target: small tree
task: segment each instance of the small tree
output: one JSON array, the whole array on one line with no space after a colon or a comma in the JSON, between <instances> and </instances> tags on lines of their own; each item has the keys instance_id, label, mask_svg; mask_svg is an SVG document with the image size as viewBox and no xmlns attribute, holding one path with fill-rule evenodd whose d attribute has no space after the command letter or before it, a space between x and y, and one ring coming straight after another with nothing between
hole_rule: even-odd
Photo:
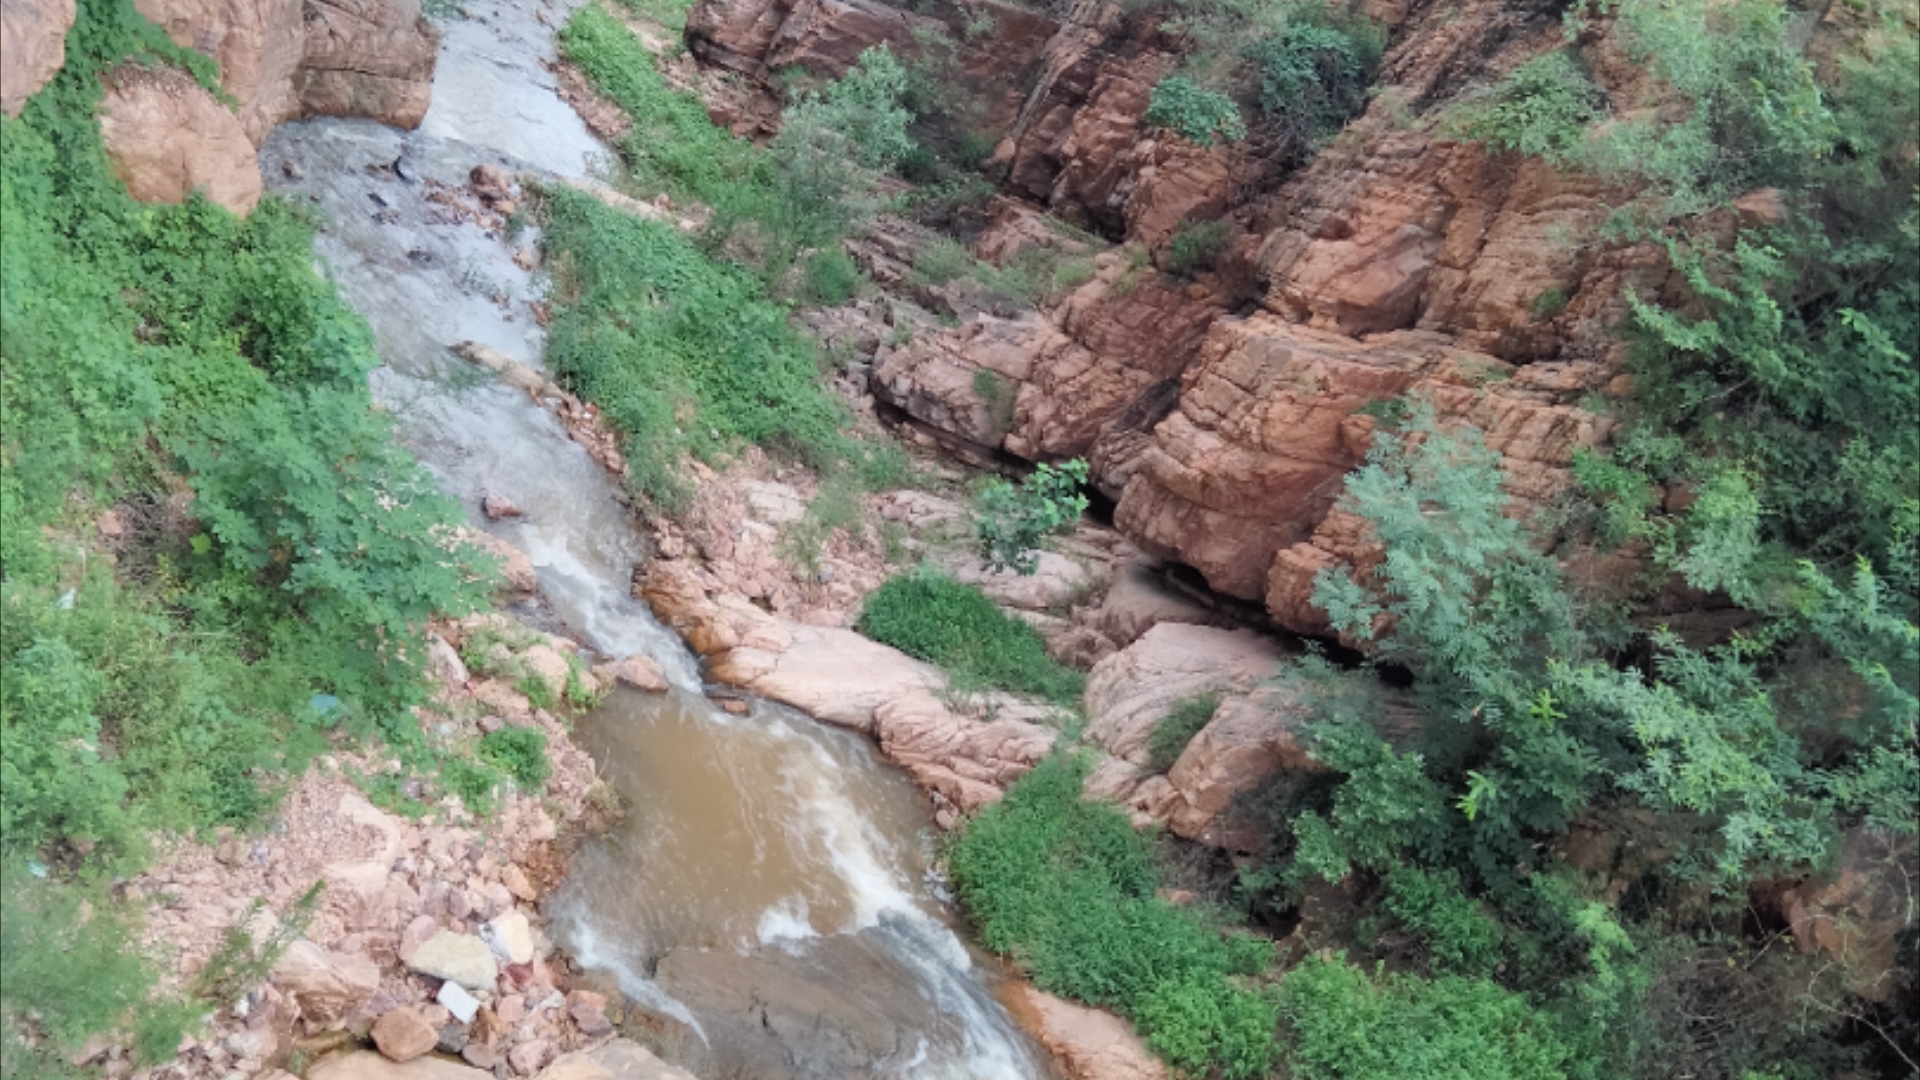
<instances>
[{"instance_id":1,"label":"small tree","mask_svg":"<svg viewBox=\"0 0 1920 1080\"><path fill-rule=\"evenodd\" d=\"M996 571L1011 568L1023 575L1031 575L1038 569L1037 550L1047 536L1068 532L1089 503L1081 490L1088 478L1087 462L1075 458L1057 467L1043 463L1019 488L999 478L988 483L976 499L977 546L980 557Z\"/></svg>"}]
</instances>

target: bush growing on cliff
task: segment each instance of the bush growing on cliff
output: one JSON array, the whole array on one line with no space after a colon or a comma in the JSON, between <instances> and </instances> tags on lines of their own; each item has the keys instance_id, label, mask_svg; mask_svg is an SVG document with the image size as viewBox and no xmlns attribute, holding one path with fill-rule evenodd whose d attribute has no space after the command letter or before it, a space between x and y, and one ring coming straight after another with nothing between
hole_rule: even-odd
<instances>
[{"instance_id":1,"label":"bush growing on cliff","mask_svg":"<svg viewBox=\"0 0 1920 1080\"><path fill-rule=\"evenodd\" d=\"M1231 142L1246 137L1246 127L1236 104L1226 95L1202 88L1184 76L1170 75L1162 78L1152 89L1149 106L1143 117L1146 124L1167 129L1200 146L1209 146L1219 137Z\"/></svg>"},{"instance_id":2,"label":"bush growing on cliff","mask_svg":"<svg viewBox=\"0 0 1920 1080\"><path fill-rule=\"evenodd\" d=\"M1035 695L1068 707L1076 706L1085 681L1079 673L1058 665L1047 655L1044 642L1031 626L1000 611L982 592L925 568L890 579L868 597L856 627L862 634L948 670L961 689L996 689Z\"/></svg>"}]
</instances>

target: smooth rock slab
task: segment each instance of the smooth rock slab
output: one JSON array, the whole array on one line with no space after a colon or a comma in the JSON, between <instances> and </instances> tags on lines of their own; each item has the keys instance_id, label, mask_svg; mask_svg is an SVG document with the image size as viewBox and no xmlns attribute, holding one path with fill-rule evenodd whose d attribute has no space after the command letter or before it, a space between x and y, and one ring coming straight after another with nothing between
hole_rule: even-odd
<instances>
[{"instance_id":1,"label":"smooth rock slab","mask_svg":"<svg viewBox=\"0 0 1920 1080\"><path fill-rule=\"evenodd\" d=\"M499 975L494 953L487 943L474 935L458 934L442 930L422 944L407 961L407 966L416 972L456 983L469 990L492 990Z\"/></svg>"},{"instance_id":2,"label":"smooth rock slab","mask_svg":"<svg viewBox=\"0 0 1920 1080\"><path fill-rule=\"evenodd\" d=\"M372 1039L382 1055L396 1062L406 1062L421 1057L435 1048L439 1040L438 1031L415 1008L403 1006L384 1013L374 1023L371 1030Z\"/></svg>"}]
</instances>

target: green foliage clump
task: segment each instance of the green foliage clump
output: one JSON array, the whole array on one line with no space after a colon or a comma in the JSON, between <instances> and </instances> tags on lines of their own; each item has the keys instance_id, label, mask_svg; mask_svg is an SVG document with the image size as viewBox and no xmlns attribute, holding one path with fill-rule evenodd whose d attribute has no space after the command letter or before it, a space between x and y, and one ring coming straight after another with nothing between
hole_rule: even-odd
<instances>
[{"instance_id":1,"label":"green foliage clump","mask_svg":"<svg viewBox=\"0 0 1920 1080\"><path fill-rule=\"evenodd\" d=\"M1229 232L1228 222L1223 221L1186 223L1177 229L1169 243L1164 263L1165 269L1170 273L1181 276L1187 276L1212 266Z\"/></svg>"},{"instance_id":2,"label":"green foliage clump","mask_svg":"<svg viewBox=\"0 0 1920 1080\"><path fill-rule=\"evenodd\" d=\"M1048 536L1069 532L1088 504L1082 490L1087 481L1088 467L1083 459L1074 459L1057 466L1042 464L1018 487L997 478L988 482L981 490L976 501L976 538L979 555L993 570L1013 569L1024 576L1038 570L1038 549Z\"/></svg>"},{"instance_id":3,"label":"green foliage clump","mask_svg":"<svg viewBox=\"0 0 1920 1080\"><path fill-rule=\"evenodd\" d=\"M812 346L789 324L785 310L767 299L758 280L743 271L713 262L673 226L626 216L578 193L558 189L548 196L546 244L554 262L555 310L549 333L547 364L569 388L600 405L624 436L632 485L641 493L667 506L679 506L686 496L678 464L687 453L711 459L741 442L757 443L826 470L866 458L861 445L848 435L845 410L823 387Z\"/></svg>"},{"instance_id":4,"label":"green foliage clump","mask_svg":"<svg viewBox=\"0 0 1920 1080\"><path fill-rule=\"evenodd\" d=\"M137 938L130 911L101 892L47 880L35 880L15 864L0 872L6 915L0 922L0 1038L7 1039L5 1054L0 1056L0 1079L19 1080L82 1076L65 1059L93 1034L130 1028L136 1060L149 1065L171 1058L182 1035L195 1024L204 1005L162 997L153 961L127 946ZM34 1025L47 1041L31 1048L18 1040L16 1023L31 1011Z\"/></svg>"},{"instance_id":5,"label":"green foliage clump","mask_svg":"<svg viewBox=\"0 0 1920 1080\"><path fill-rule=\"evenodd\" d=\"M802 294L813 304L830 307L848 303L859 291L863 277L854 261L844 250L835 247L816 251L806 259L803 265Z\"/></svg>"},{"instance_id":6,"label":"green foliage clump","mask_svg":"<svg viewBox=\"0 0 1920 1080\"><path fill-rule=\"evenodd\" d=\"M1604 113L1604 97L1569 51L1557 50L1535 58L1520 66L1484 97L1464 105L1453 120L1466 137L1478 139L1499 150L1538 157L1560 166L1577 165L1586 142L1588 126Z\"/></svg>"},{"instance_id":7,"label":"green foliage clump","mask_svg":"<svg viewBox=\"0 0 1920 1080\"><path fill-rule=\"evenodd\" d=\"M1331 4L1306 3L1292 5L1278 27L1246 47L1243 54L1256 75L1260 113L1283 140L1308 147L1333 135L1365 107L1368 87L1385 46L1385 34L1364 16L1340 17Z\"/></svg>"},{"instance_id":8,"label":"green foliage clump","mask_svg":"<svg viewBox=\"0 0 1920 1080\"><path fill-rule=\"evenodd\" d=\"M1230 141L1244 138L1247 133L1245 123L1232 99L1218 92L1204 89L1184 76L1170 75L1162 78L1151 90L1149 106L1143 118L1147 124L1167 129L1198 145L1211 145L1217 137Z\"/></svg>"},{"instance_id":9,"label":"green foliage clump","mask_svg":"<svg viewBox=\"0 0 1920 1080\"><path fill-rule=\"evenodd\" d=\"M1579 1058L1528 1000L1484 978L1448 976L1430 980L1414 975L1370 974L1346 961L1344 954L1311 958L1289 972L1279 983L1279 1002L1285 1024L1290 1076L1302 1080L1562 1080L1577 1073Z\"/></svg>"},{"instance_id":10,"label":"green foliage clump","mask_svg":"<svg viewBox=\"0 0 1920 1080\"><path fill-rule=\"evenodd\" d=\"M537 792L542 789L550 773L550 765L546 755L547 741L545 733L537 728L510 726L500 728L483 736L476 750L480 759L500 769L513 779L524 792Z\"/></svg>"},{"instance_id":11,"label":"green foliage clump","mask_svg":"<svg viewBox=\"0 0 1920 1080\"><path fill-rule=\"evenodd\" d=\"M1191 741L1210 721L1221 703L1218 694L1199 694L1180 699L1171 706L1166 716L1155 723L1148 736L1147 745L1153 771L1163 772L1172 766Z\"/></svg>"},{"instance_id":12,"label":"green foliage clump","mask_svg":"<svg viewBox=\"0 0 1920 1080\"><path fill-rule=\"evenodd\" d=\"M1068 706L1078 703L1085 677L1054 662L1046 653L1044 642L1032 627L1000 611L982 592L938 573L923 570L890 579L868 597L856 628L868 637L945 668L964 688L985 687L1035 695Z\"/></svg>"},{"instance_id":13,"label":"green foliage clump","mask_svg":"<svg viewBox=\"0 0 1920 1080\"><path fill-rule=\"evenodd\" d=\"M1055 754L1014 784L1003 801L984 810L952 844L949 858L953 880L987 947L1016 959L1042 988L1130 1015L1154 1049L1180 1068L1235 1078L1261 1077L1276 1061L1276 1005L1242 980L1262 972L1271 958L1271 945L1260 939L1222 935L1194 912L1158 899L1150 847L1116 807L1081 799L1085 762Z\"/></svg>"}]
</instances>

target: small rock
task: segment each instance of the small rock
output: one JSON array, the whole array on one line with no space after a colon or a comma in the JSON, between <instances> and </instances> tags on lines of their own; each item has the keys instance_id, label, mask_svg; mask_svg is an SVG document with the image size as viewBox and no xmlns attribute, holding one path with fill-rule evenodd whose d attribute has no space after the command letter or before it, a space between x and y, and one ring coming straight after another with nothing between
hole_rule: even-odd
<instances>
[{"instance_id":1,"label":"small rock","mask_svg":"<svg viewBox=\"0 0 1920 1080\"><path fill-rule=\"evenodd\" d=\"M470 673L456 650L438 634L429 633L427 637L427 656L429 669L447 690L456 690L465 686L470 679Z\"/></svg>"},{"instance_id":2,"label":"small rock","mask_svg":"<svg viewBox=\"0 0 1920 1080\"><path fill-rule=\"evenodd\" d=\"M498 1053L489 1043L475 1041L469 1041L460 1052L460 1056L469 1064L482 1070L492 1070L500 1060Z\"/></svg>"},{"instance_id":3,"label":"small rock","mask_svg":"<svg viewBox=\"0 0 1920 1080\"><path fill-rule=\"evenodd\" d=\"M447 1009L451 1016L463 1024L471 1022L480 1008L480 1002L464 988L454 981L444 982L434 1000Z\"/></svg>"},{"instance_id":4,"label":"small rock","mask_svg":"<svg viewBox=\"0 0 1920 1080\"><path fill-rule=\"evenodd\" d=\"M104 1034L95 1034L87 1039L81 1048L68 1058L70 1064L76 1067L82 1067L106 1057L112 1048L112 1039Z\"/></svg>"},{"instance_id":5,"label":"small rock","mask_svg":"<svg viewBox=\"0 0 1920 1080\"><path fill-rule=\"evenodd\" d=\"M531 881L521 867L516 864L508 864L502 876L503 884L512 895L522 901L530 903L538 899L539 890Z\"/></svg>"},{"instance_id":6,"label":"small rock","mask_svg":"<svg viewBox=\"0 0 1920 1080\"><path fill-rule=\"evenodd\" d=\"M589 991L575 991L569 998L569 1013L583 1034L593 1038L611 1032L614 1028L605 1015L606 998L600 994Z\"/></svg>"},{"instance_id":7,"label":"small rock","mask_svg":"<svg viewBox=\"0 0 1920 1080\"><path fill-rule=\"evenodd\" d=\"M613 674L616 680L623 685L649 692L664 692L670 689L662 668L655 660L642 654L632 654L619 661L615 666Z\"/></svg>"},{"instance_id":8,"label":"small rock","mask_svg":"<svg viewBox=\"0 0 1920 1080\"><path fill-rule=\"evenodd\" d=\"M96 529L103 538L116 539L124 535L125 526L118 512L113 510L108 510L99 515L95 522Z\"/></svg>"},{"instance_id":9,"label":"small rock","mask_svg":"<svg viewBox=\"0 0 1920 1080\"><path fill-rule=\"evenodd\" d=\"M508 518L515 518L523 516L523 511L504 495L489 491L482 498L482 511L489 520L496 521Z\"/></svg>"},{"instance_id":10,"label":"small rock","mask_svg":"<svg viewBox=\"0 0 1920 1080\"><path fill-rule=\"evenodd\" d=\"M494 1014L501 1023L508 1025L516 1025L525 1019L527 1012L524 994L510 994L502 997L493 1007Z\"/></svg>"},{"instance_id":11,"label":"small rock","mask_svg":"<svg viewBox=\"0 0 1920 1080\"><path fill-rule=\"evenodd\" d=\"M516 1075L530 1076L538 1072L548 1059L552 1047L546 1039L534 1039L514 1047L508 1052L508 1065Z\"/></svg>"},{"instance_id":12,"label":"small rock","mask_svg":"<svg viewBox=\"0 0 1920 1080\"><path fill-rule=\"evenodd\" d=\"M719 703L724 712L734 715L745 715L751 710L747 702L733 698L721 699Z\"/></svg>"},{"instance_id":13,"label":"small rock","mask_svg":"<svg viewBox=\"0 0 1920 1080\"><path fill-rule=\"evenodd\" d=\"M397 1062L406 1062L432 1051L439 1041L439 1032L426 1021L416 1007L403 1007L388 1011L376 1020L371 1031L372 1038L380 1053Z\"/></svg>"},{"instance_id":14,"label":"small rock","mask_svg":"<svg viewBox=\"0 0 1920 1080\"><path fill-rule=\"evenodd\" d=\"M524 964L531 961L535 951L529 924L525 915L517 910L505 912L484 925L483 936L497 956L512 964Z\"/></svg>"},{"instance_id":15,"label":"small rock","mask_svg":"<svg viewBox=\"0 0 1920 1080\"><path fill-rule=\"evenodd\" d=\"M440 979L456 982L468 990L492 989L498 975L494 953L485 942L475 936L442 930L420 945L405 963L411 970Z\"/></svg>"},{"instance_id":16,"label":"small rock","mask_svg":"<svg viewBox=\"0 0 1920 1080\"><path fill-rule=\"evenodd\" d=\"M398 949L398 955L403 962L409 960L417 949L441 929L432 916L422 914L412 919L403 931Z\"/></svg>"},{"instance_id":17,"label":"small rock","mask_svg":"<svg viewBox=\"0 0 1920 1080\"><path fill-rule=\"evenodd\" d=\"M444 1054L461 1054L470 1039L464 1025L451 1023L440 1027L437 1049Z\"/></svg>"}]
</instances>

